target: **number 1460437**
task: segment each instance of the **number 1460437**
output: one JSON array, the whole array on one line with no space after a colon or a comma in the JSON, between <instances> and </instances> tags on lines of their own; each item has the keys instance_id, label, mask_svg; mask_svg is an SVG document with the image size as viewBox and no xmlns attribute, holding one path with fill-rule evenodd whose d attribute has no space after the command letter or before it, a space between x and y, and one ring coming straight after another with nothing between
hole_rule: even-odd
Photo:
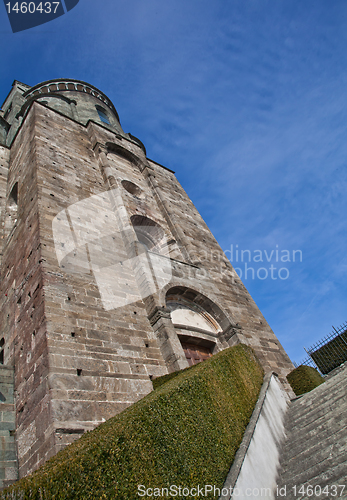
<instances>
[{"instance_id":1,"label":"number 1460437","mask_svg":"<svg viewBox=\"0 0 347 500\"><path fill-rule=\"evenodd\" d=\"M315 498L320 497L328 497L332 498L337 497L342 497L345 487L345 485L331 485L323 487L319 485L314 486L308 485L301 486L293 486L292 488L294 496L305 496L309 497L314 496Z\"/></svg>"},{"instance_id":2,"label":"number 1460437","mask_svg":"<svg viewBox=\"0 0 347 500\"><path fill-rule=\"evenodd\" d=\"M52 13L55 14L60 4L60 0L59 2L41 2L37 5L33 2L17 2L13 4L10 2L6 4L8 14L9 13L14 12L18 14L24 14L28 13L33 14L36 12L43 14L45 13L48 14Z\"/></svg>"}]
</instances>

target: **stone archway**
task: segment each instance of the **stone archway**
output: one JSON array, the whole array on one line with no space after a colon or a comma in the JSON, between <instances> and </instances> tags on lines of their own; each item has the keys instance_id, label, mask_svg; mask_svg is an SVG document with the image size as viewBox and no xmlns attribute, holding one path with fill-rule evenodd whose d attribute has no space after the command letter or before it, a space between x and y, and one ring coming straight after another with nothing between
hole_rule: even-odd
<instances>
[{"instance_id":1,"label":"stone archway","mask_svg":"<svg viewBox=\"0 0 347 500\"><path fill-rule=\"evenodd\" d=\"M180 282L171 280L168 284L162 287L157 298L159 302L153 304L148 316L151 325L154 331L169 372L179 370L189 366L189 359L184 350L188 344L205 348L212 354L243 341L241 327L237 324L218 306L216 302L203 293L203 289L194 289L189 286L189 282ZM188 314L188 318L184 315Z\"/></svg>"},{"instance_id":2,"label":"stone archway","mask_svg":"<svg viewBox=\"0 0 347 500\"><path fill-rule=\"evenodd\" d=\"M170 314L171 321L187 361L190 366L198 363L204 361L223 348L222 346L224 330L232 325L220 308L206 296L190 288L182 286L171 287L167 292L165 299L166 303L166 307Z\"/></svg>"}]
</instances>

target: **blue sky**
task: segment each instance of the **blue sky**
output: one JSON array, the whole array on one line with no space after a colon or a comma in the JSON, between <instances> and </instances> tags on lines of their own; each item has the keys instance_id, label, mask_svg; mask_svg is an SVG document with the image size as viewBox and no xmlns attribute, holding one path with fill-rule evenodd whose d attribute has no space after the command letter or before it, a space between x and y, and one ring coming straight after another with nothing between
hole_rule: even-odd
<instances>
[{"instance_id":1,"label":"blue sky","mask_svg":"<svg viewBox=\"0 0 347 500\"><path fill-rule=\"evenodd\" d=\"M347 172L347 3L343 0L228 0L102 0L80 0L77 6L64 16L36 28L12 34L4 6L0 10L1 72L0 77L0 99L4 100L14 79L33 85L45 80L62 77L84 80L98 87L110 97L119 113L123 129L140 138L145 145L149 157L176 171L177 176L224 250L236 249L267 252L301 250L302 262L246 262L255 269L255 279L249 274L243 281L269 323L292 359L298 361L305 356L303 349L329 333L332 325L337 326L346 321L347 261L346 252ZM256 273L263 266L269 274L268 279L258 279ZM279 279L277 272L282 267L289 270L288 279ZM244 272L245 262L233 264ZM271 279L269 269L271 264L276 268Z\"/></svg>"}]
</instances>

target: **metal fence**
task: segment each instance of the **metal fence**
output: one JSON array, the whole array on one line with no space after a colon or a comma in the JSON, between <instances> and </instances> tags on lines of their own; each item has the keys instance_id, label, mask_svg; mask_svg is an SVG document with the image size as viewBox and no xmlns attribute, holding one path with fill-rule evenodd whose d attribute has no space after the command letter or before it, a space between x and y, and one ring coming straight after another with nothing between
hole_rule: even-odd
<instances>
[{"instance_id":1,"label":"metal fence","mask_svg":"<svg viewBox=\"0 0 347 500\"><path fill-rule=\"evenodd\" d=\"M308 349L304 348L308 356L300 364L294 363L294 366L305 365L317 368L322 375L326 375L335 368L339 366L347 360L347 322L346 322L338 328L332 327L334 332L330 334L316 343Z\"/></svg>"}]
</instances>

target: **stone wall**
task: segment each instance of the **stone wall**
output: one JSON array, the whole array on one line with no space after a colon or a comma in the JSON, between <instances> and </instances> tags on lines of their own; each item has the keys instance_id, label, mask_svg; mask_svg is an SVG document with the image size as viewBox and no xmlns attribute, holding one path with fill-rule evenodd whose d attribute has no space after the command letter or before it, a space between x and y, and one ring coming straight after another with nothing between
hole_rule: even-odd
<instances>
[{"instance_id":1,"label":"stone wall","mask_svg":"<svg viewBox=\"0 0 347 500\"><path fill-rule=\"evenodd\" d=\"M219 500L231 500L253 498L264 498L268 500L275 500L276 494L278 472L280 468L280 454L281 446L285 439L285 429L284 422L289 403L289 399L277 377L270 373L266 376L255 408L241 444L224 485Z\"/></svg>"},{"instance_id":2,"label":"stone wall","mask_svg":"<svg viewBox=\"0 0 347 500\"><path fill-rule=\"evenodd\" d=\"M0 220L1 228L3 228L5 223L5 210L7 195L7 179L9 163L10 150L6 147L0 146ZM3 241L3 237L0 240L0 265L1 263L2 251Z\"/></svg>"},{"instance_id":3,"label":"stone wall","mask_svg":"<svg viewBox=\"0 0 347 500\"><path fill-rule=\"evenodd\" d=\"M18 471L17 456L15 438L15 410L14 406L13 381L14 372L12 368L3 366L0 366L0 451L0 489L10 485L18 478Z\"/></svg>"}]
</instances>

